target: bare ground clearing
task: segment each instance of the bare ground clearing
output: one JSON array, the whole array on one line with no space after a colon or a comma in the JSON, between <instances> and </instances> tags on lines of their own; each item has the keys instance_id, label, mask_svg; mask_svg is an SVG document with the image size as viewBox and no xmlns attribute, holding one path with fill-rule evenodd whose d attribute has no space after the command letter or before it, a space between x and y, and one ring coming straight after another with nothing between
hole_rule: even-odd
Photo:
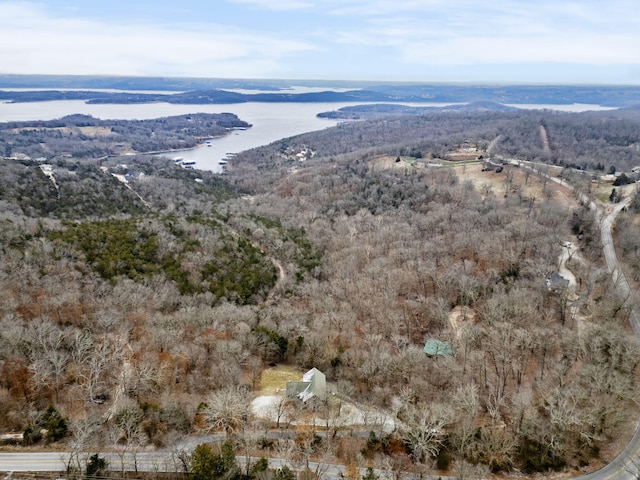
<instances>
[{"instance_id":1,"label":"bare ground clearing","mask_svg":"<svg viewBox=\"0 0 640 480\"><path fill-rule=\"evenodd\" d=\"M13 129L11 133L17 133L31 131L58 131L67 135L74 133L79 133L88 137L102 137L112 135L111 127L99 126L83 126L79 127L55 127L51 128L37 127L25 127Z\"/></svg>"},{"instance_id":2,"label":"bare ground clearing","mask_svg":"<svg viewBox=\"0 0 640 480\"><path fill-rule=\"evenodd\" d=\"M398 157L390 156L382 156L372 160L370 164L373 170L398 169L411 173L430 168L452 168L460 182L471 182L476 190L483 196L492 194L499 196L520 195L527 198L533 198L537 201L547 198L552 199L566 206L574 206L578 203L574 194L569 189L560 187L552 182L545 181L529 169L507 164L501 172L489 171L483 171L483 164L479 162L454 164L443 167L437 165L435 159L432 164L426 159L407 161L406 157L400 157L400 161L397 161ZM547 169L549 175L555 176L561 173L562 168L552 166Z\"/></svg>"},{"instance_id":3,"label":"bare ground clearing","mask_svg":"<svg viewBox=\"0 0 640 480\"><path fill-rule=\"evenodd\" d=\"M303 373L294 367L287 365L279 365L267 369L262 372L259 383L259 388L257 393L261 395L272 395L282 392L285 388L287 381L299 381L302 377Z\"/></svg>"}]
</instances>

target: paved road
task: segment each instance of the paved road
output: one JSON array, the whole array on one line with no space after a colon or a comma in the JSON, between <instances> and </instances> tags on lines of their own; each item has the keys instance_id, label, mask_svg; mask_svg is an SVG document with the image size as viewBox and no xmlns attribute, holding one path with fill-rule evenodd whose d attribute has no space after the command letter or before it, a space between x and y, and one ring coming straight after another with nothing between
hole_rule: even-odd
<instances>
[{"instance_id":1,"label":"paved road","mask_svg":"<svg viewBox=\"0 0 640 480\"><path fill-rule=\"evenodd\" d=\"M101 458L105 458L108 462L110 471L167 472L184 472L183 465L176 452L160 451L152 452L127 453L122 455L110 452L104 452L99 454ZM0 472L58 472L64 475L69 457L69 453L37 452L29 453L0 453ZM309 462L308 466L313 471L321 474L322 478L331 479L341 478L344 467L340 465L314 462ZM271 468L278 468L287 465L294 470L308 467L307 465L299 465L297 469L285 460L271 458L269 462ZM241 468L244 464L246 457L237 456L236 459ZM85 453L81 457L80 461L83 466L90 455ZM255 463L259 458L250 456L251 465ZM0 475L1 479L5 475Z\"/></svg>"},{"instance_id":2,"label":"paved road","mask_svg":"<svg viewBox=\"0 0 640 480\"><path fill-rule=\"evenodd\" d=\"M60 471L64 470L64 453L40 452L35 453L0 453L0 471L4 472L49 471Z\"/></svg>"},{"instance_id":3,"label":"paved road","mask_svg":"<svg viewBox=\"0 0 640 480\"><path fill-rule=\"evenodd\" d=\"M0 472L65 472L70 454L63 452L32 452L28 453L0 453ZM126 471L135 471L137 466L137 470L149 472L160 471L178 471L179 461L168 452L145 452L134 455L129 453L122 457L115 453L100 453L100 457L107 459L111 470L118 471L122 469L123 460ZM83 466L90 454L84 453L81 458Z\"/></svg>"},{"instance_id":4,"label":"paved road","mask_svg":"<svg viewBox=\"0 0 640 480\"><path fill-rule=\"evenodd\" d=\"M636 337L640 342L640 310L637 305L634 297L631 293L631 289L619 264L615 251L611 230L616 217L631 201L633 197L628 197L622 202L616 205L606 217L593 203L590 204L591 208L596 210L596 218L600 224L601 238L606 264L619 293L625 300L625 305L629 310L629 321ZM630 442L614 460L597 472L581 477L582 480L625 480L638 479L640 475L640 432L639 425L636 425L636 431Z\"/></svg>"}]
</instances>

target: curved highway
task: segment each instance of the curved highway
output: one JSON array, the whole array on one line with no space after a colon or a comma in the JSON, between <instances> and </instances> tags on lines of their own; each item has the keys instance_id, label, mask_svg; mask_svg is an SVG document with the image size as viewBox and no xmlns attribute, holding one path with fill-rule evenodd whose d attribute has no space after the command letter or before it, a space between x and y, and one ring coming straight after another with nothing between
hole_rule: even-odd
<instances>
[{"instance_id":1,"label":"curved highway","mask_svg":"<svg viewBox=\"0 0 640 480\"><path fill-rule=\"evenodd\" d=\"M625 300L625 305L629 312L629 321L636 337L640 342L640 311L631 292L630 287L619 264L615 250L611 231L616 215L631 202L632 197L628 197L620 203L606 216L591 202L590 207L596 211L596 218L600 225L602 246L608 270L619 293ZM607 465L598 471L578 478L582 480L637 480L640 476L640 427L637 423L635 432L631 440L618 456Z\"/></svg>"},{"instance_id":2,"label":"curved highway","mask_svg":"<svg viewBox=\"0 0 640 480\"><path fill-rule=\"evenodd\" d=\"M581 202L595 212L596 220L599 224L604 256L608 270L619 293L625 300L625 306L629 313L629 322L637 339L640 343L640 309L637 304L618 261L612 235L612 226L617 216L632 200L631 195L616 205L606 217L601 209L583 193L578 191L564 180L556 178L538 170L528 162L519 164L539 175L545 176L550 180L574 192ZM625 448L608 464L601 469L590 474L574 478L578 480L640 480L640 420L636 425L634 435Z\"/></svg>"}]
</instances>

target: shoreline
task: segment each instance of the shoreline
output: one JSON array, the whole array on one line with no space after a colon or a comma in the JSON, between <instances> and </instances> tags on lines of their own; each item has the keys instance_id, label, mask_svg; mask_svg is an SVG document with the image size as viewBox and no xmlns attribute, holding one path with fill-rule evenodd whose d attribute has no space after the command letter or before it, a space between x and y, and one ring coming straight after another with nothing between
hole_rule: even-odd
<instances>
[{"instance_id":1,"label":"shoreline","mask_svg":"<svg viewBox=\"0 0 640 480\"><path fill-rule=\"evenodd\" d=\"M186 151L191 151L205 146L208 140L214 140L223 138L229 136L233 131L238 130L246 130L254 125L250 125L249 127L236 127L232 128L226 133L217 136L197 137L204 140L204 142L190 147L174 149L143 152L138 152L134 154L147 155L161 155L165 153L179 152Z\"/></svg>"}]
</instances>

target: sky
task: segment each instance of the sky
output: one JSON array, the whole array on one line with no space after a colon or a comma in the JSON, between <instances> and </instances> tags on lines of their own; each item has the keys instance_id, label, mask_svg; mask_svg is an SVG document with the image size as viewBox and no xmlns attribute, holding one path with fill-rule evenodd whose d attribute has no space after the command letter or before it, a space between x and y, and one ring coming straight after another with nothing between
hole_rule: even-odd
<instances>
[{"instance_id":1,"label":"sky","mask_svg":"<svg viewBox=\"0 0 640 480\"><path fill-rule=\"evenodd\" d=\"M76 0L0 1L0 74L52 74L232 78L302 79L513 84L601 84L640 85L640 11L637 0L525 0L237 0Z\"/></svg>"}]
</instances>

